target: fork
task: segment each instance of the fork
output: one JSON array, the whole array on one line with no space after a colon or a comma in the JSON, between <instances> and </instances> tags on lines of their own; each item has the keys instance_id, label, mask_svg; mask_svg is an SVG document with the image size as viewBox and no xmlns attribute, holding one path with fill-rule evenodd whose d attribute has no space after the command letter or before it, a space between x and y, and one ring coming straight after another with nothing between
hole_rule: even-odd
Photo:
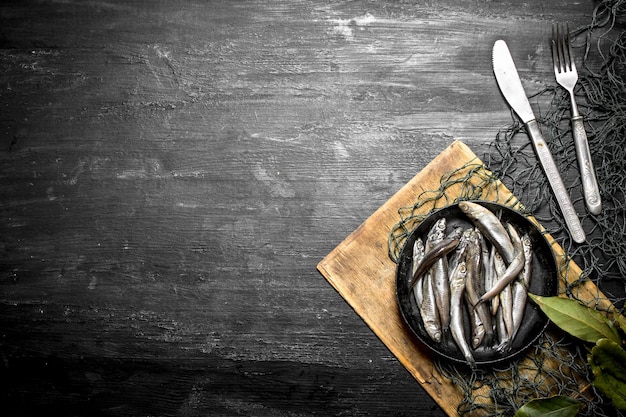
<instances>
[{"instance_id":1,"label":"fork","mask_svg":"<svg viewBox=\"0 0 626 417\"><path fill-rule=\"evenodd\" d=\"M552 25L552 53L555 77L558 84L568 91L571 103L571 124L573 137L582 180L583 192L587 207L590 213L597 215L601 213L601 201L594 168L592 161L583 119L578 110L573 89L578 81L578 74L573 57L568 24L564 30L558 25Z\"/></svg>"}]
</instances>

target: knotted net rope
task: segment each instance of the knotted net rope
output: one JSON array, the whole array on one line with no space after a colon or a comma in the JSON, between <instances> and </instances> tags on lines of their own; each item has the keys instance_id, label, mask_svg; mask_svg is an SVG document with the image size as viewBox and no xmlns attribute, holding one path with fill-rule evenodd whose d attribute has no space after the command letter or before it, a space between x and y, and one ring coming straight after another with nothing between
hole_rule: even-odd
<instances>
[{"instance_id":1,"label":"knotted net rope","mask_svg":"<svg viewBox=\"0 0 626 417\"><path fill-rule=\"evenodd\" d=\"M574 54L583 56L583 65L579 69L579 81L575 91L580 111L586 122L587 134L602 198L602 213L596 216L589 214L585 209L577 160L570 125L570 106L568 93L555 83L537 94L534 99L551 104L535 113L589 238L584 244L575 244L571 239L546 177L537 159L524 127L513 114L511 125L497 133L483 158L484 165L472 162L459 170L448 173L441 178L439 188L422 193L413 206L399 209L400 220L389 234L389 256L396 263L405 238L426 216L420 208L434 205L433 210L461 200L478 199L497 191L498 179L523 203L522 209L537 219L582 271L580 277L566 285L565 291L568 296L578 299L578 288L587 280L592 281L602 292L592 304L597 307L603 304L601 298L606 296L614 307L623 313L626 288L626 34L626 0L605 0L598 3L589 24L572 31ZM498 367L472 370L456 366L443 359L435 358L435 367L441 375L453 381L462 391L463 399L458 408L459 415L510 416L529 399L565 395L579 399L583 405L579 416L623 416L590 383L592 376L586 364L587 347L554 328L544 334L528 354ZM514 197L503 204L517 206L518 201ZM454 194L447 191L456 186Z\"/></svg>"}]
</instances>

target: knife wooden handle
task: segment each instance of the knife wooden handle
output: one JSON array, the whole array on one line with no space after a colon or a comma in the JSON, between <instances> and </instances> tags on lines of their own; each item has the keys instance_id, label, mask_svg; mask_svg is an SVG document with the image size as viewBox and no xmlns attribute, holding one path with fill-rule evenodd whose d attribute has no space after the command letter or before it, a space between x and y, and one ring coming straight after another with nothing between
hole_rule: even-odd
<instances>
[{"instance_id":1,"label":"knife wooden handle","mask_svg":"<svg viewBox=\"0 0 626 417\"><path fill-rule=\"evenodd\" d=\"M591 214L598 215L601 211L601 199L589 148L586 131L585 130L582 116L571 117L572 134L574 141L581 175L584 198L588 209Z\"/></svg>"},{"instance_id":2,"label":"knife wooden handle","mask_svg":"<svg viewBox=\"0 0 626 417\"><path fill-rule=\"evenodd\" d=\"M559 173L551 153L544 139L537 122L533 119L525 124L529 135L533 143L537 155L547 177L550 185L555 196L573 240L578 243L584 242L586 237L582 225Z\"/></svg>"}]
</instances>

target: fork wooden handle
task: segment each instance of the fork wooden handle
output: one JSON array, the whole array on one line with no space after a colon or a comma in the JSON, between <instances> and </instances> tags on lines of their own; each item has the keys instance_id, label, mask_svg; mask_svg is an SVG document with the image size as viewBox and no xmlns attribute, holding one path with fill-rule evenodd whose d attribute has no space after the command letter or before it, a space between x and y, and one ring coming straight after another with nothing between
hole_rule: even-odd
<instances>
[{"instance_id":1,"label":"fork wooden handle","mask_svg":"<svg viewBox=\"0 0 626 417\"><path fill-rule=\"evenodd\" d=\"M581 176L584 198L589 212L595 215L601 214L601 201L598 184L596 179L595 172L590 152L582 115L571 118L572 133L574 140Z\"/></svg>"}]
</instances>

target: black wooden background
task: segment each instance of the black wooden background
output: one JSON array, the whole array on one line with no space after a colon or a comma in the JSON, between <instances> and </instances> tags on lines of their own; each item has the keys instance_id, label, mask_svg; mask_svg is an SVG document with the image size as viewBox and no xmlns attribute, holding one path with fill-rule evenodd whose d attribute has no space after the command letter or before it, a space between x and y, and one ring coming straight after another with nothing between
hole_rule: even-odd
<instances>
[{"instance_id":1,"label":"black wooden background","mask_svg":"<svg viewBox=\"0 0 626 417\"><path fill-rule=\"evenodd\" d=\"M302 416L444 415L442 411L315 269L318 262L455 138L464 141L480 156L511 116L491 73L491 47L497 38L508 40L529 94L553 83L548 35L553 21L587 24L595 4L591 1L492 0L338 1L86 1L62 1L5 1L0 4L0 406L3 415L43 415L54 410L61 415Z\"/></svg>"}]
</instances>

